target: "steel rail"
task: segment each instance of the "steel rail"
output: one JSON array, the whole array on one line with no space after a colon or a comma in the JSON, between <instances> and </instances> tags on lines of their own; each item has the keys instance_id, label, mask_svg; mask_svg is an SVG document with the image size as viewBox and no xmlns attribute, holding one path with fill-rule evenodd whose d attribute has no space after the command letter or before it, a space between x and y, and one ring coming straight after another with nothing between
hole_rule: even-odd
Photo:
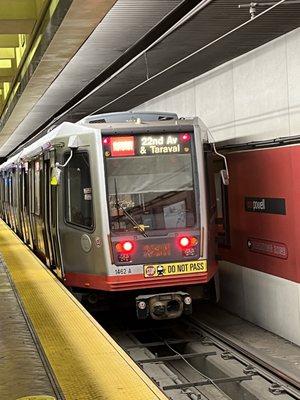
<instances>
[{"instance_id":1,"label":"steel rail","mask_svg":"<svg viewBox=\"0 0 300 400\"><path fill-rule=\"evenodd\" d=\"M297 399L300 399L300 381L296 380L275 366L263 359L258 354L254 354L253 350L239 344L229 335L211 327L204 323L194 318L196 317L189 317L185 322L191 327L198 329L202 333L204 333L207 338L212 340L212 344L217 344L218 341L220 346L225 346L223 345L230 346L229 353L232 357L245 364L249 364L249 360L256 364L253 368L259 375L271 382L274 382L274 376L278 382L278 384L289 394Z\"/></svg>"},{"instance_id":2,"label":"steel rail","mask_svg":"<svg viewBox=\"0 0 300 400\"><path fill-rule=\"evenodd\" d=\"M253 381L254 386L256 382L255 377L259 377L265 381L267 391L275 395L285 395L292 399L300 400L300 381L284 372L279 367L268 362L250 347L241 343L230 335L223 332L193 317L186 317L174 324L136 329L125 328L125 334L134 342L126 346L122 346L124 349L143 370L149 364L154 364L165 370L169 377L174 383L167 383L150 374L157 385L165 392L180 389L192 400L200 398L192 390L200 391L201 395L207 396L199 389L210 385L220 392L226 398L232 398L230 394L223 390L222 383L240 383ZM212 378L188 360L205 358L210 359L210 357L220 357L226 362L234 359L242 368L242 374L222 377ZM176 363L181 360L189 366L200 376L199 380L187 376L185 372ZM194 348L186 349L187 353L172 346L182 346L197 344L211 346L206 351L202 346L200 350ZM147 351L145 358L138 353L135 357L131 352L142 348ZM157 349L165 346L172 352L168 354L162 349ZM142 337L145 332L145 342L140 342L140 337ZM243 388L247 391L251 390L247 387ZM149 341L149 333L151 333L151 337Z\"/></svg>"},{"instance_id":3,"label":"steel rail","mask_svg":"<svg viewBox=\"0 0 300 400\"><path fill-rule=\"evenodd\" d=\"M174 384L166 386L154 377L152 378L160 388L164 391L179 389L192 400L199 400L199 395L192 392L191 389L194 389L200 393L200 399L202 394L199 388L201 386L211 385L226 398L230 399L214 379L209 377L189 363L188 359L216 355L215 351L191 354L182 354L176 351L170 344L177 344L199 342L199 340L189 339L164 339L158 332L167 329L164 327L158 327L154 329L150 329L151 332L161 340L159 342L155 341L154 342L140 343L134 333L140 333L146 331L143 329L136 329L127 331L128 336L135 342L135 345L122 348L130 355L131 349L140 348L154 347L149 345L155 343L159 347L164 345L170 349L175 355L171 356L161 357L154 356L154 358L150 357L142 360L133 358L136 363L144 370L144 365L142 364L156 363L168 374L171 380L173 380ZM194 370L203 378L202 383L198 384L200 381L195 384L191 382L183 382L173 371L174 367L170 361L181 360L191 367ZM244 378L238 377L233 380L241 381ZM251 380L253 376L246 376L245 374L247 380ZM188 381L188 379L180 373L178 374ZM227 381L231 381L229 377Z\"/></svg>"}]
</instances>

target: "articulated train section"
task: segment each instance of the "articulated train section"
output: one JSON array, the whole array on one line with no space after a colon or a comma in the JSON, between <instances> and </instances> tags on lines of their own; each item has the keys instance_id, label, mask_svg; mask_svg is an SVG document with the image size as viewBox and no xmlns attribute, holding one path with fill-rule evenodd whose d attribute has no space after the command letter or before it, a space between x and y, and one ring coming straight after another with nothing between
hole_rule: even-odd
<instances>
[{"instance_id":1,"label":"articulated train section","mask_svg":"<svg viewBox=\"0 0 300 400\"><path fill-rule=\"evenodd\" d=\"M122 391L131 397L126 384L126 374L129 367L134 371L132 381L145 382L145 393L155 392L158 397L175 400L224 399L269 400L277 396L284 400L300 399L299 380L277 360L285 358L299 370L300 352L296 344L294 360L284 348L279 358L268 361L247 345L247 335L242 343L202 321L200 309L205 311L206 301L217 302L219 298L219 284L217 248L223 260L235 261L241 258L250 267L263 258L266 267L271 264L277 276L290 277L291 269L276 268L286 265L296 254L287 250L288 206L290 199L276 197L266 196L243 196L260 181L249 173L247 164L263 165L266 154L272 160L297 154L298 146L246 151L244 159L242 151L226 147L222 153L208 142L208 130L200 120L179 120L176 115L165 113L123 113L94 116L77 124L63 123L36 142L31 143L0 166L0 209L3 220L0 235L0 250L4 256L4 268L17 298L21 308L47 376L57 399L65 391L73 399L64 380L70 376L61 372L57 356L52 354L48 331L55 336L63 322L56 320L57 304L53 295L61 289L69 302L74 301L82 319L95 330L95 344L103 334L105 342L99 341L99 352L82 340L82 345L89 349L87 368L96 368L100 376L107 346L115 357L123 360ZM39 289L35 292L39 302L27 292L34 289L35 272L28 269L19 257L26 253L24 260L35 259ZM68 354L59 353L67 366L81 356L82 346L73 343ZM66 319L63 323L72 341L79 326L73 319ZM257 226L267 238L275 235L273 225L278 219L279 241L257 239ZM117 322L122 308L126 314L126 302L134 317L120 327ZM237 227L247 220L250 236L245 237L242 224L238 232L229 230L231 226ZM104 387L116 397L110 378L106 376ZM12 256L2 246L11 242L17 254ZM87 311L96 313L98 321L106 327L108 336ZM45 289L43 274L53 283L53 289ZM110 326L99 311L109 310ZM247 183L237 185L241 175L248 176ZM222 320L222 312L216 307L211 309L211 317L217 312ZM93 392L76 387L83 397ZM233 202L240 202L244 208L232 208ZM22 273L29 284L26 290L22 282ZM286 181L278 174L278 181L282 186ZM49 325L42 326L44 317L49 318ZM276 346L270 338L270 346L266 353ZM64 339L60 336L55 345L61 345ZM94 391L101 394L105 389L98 387ZM61 309L57 314L61 319L65 313ZM47 310L48 301L52 303L51 310ZM41 336L43 344L37 347ZM266 175L262 170L260 180ZM65 322L76 325L74 329Z\"/></svg>"},{"instance_id":2,"label":"articulated train section","mask_svg":"<svg viewBox=\"0 0 300 400\"><path fill-rule=\"evenodd\" d=\"M300 183L300 0L125 0L0 0L0 400L300 400Z\"/></svg>"}]
</instances>

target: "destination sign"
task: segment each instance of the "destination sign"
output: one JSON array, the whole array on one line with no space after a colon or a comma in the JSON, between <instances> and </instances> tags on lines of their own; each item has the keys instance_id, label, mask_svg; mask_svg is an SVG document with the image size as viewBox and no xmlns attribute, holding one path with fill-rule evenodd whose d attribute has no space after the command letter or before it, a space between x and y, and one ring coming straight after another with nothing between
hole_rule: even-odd
<instances>
[{"instance_id":1,"label":"destination sign","mask_svg":"<svg viewBox=\"0 0 300 400\"><path fill-rule=\"evenodd\" d=\"M137 138L138 150L138 155L149 155L162 154L179 153L183 152L182 145L179 141L178 135L172 135L150 136L146 136L141 136Z\"/></svg>"},{"instance_id":2,"label":"destination sign","mask_svg":"<svg viewBox=\"0 0 300 400\"><path fill-rule=\"evenodd\" d=\"M164 155L171 154L180 154L189 153L191 150L191 137L190 133L181 133L177 134L163 134L147 135L125 136L121 136L105 137L103 140L104 153L106 157L119 157L138 156L155 155L160 154Z\"/></svg>"}]
</instances>

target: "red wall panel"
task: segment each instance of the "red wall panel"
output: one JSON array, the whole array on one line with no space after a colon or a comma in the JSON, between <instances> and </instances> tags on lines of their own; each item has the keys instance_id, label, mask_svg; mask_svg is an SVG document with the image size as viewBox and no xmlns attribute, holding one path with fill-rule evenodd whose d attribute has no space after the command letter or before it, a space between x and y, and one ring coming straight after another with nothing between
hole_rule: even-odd
<instances>
[{"instance_id":1,"label":"red wall panel","mask_svg":"<svg viewBox=\"0 0 300 400\"><path fill-rule=\"evenodd\" d=\"M300 194L300 145L266 149L236 152L228 154L230 181L228 188L228 197L231 245L229 249L221 249L222 258L240 265L258 270L300 283L299 252L300 227L299 222ZM286 215L279 214L246 211L245 204L245 197L267 199L285 199ZM253 244L252 249L248 248L249 243Z\"/></svg>"}]
</instances>

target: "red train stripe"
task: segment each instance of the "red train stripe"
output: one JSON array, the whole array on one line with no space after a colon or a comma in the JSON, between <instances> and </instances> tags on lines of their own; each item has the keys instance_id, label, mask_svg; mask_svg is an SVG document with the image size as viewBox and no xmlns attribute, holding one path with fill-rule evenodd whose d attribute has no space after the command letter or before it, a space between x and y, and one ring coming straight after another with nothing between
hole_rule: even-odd
<instances>
[{"instance_id":1,"label":"red train stripe","mask_svg":"<svg viewBox=\"0 0 300 400\"><path fill-rule=\"evenodd\" d=\"M157 287L188 285L199 284L208 282L212 277L216 271L217 265L210 268L209 273L202 273L173 276L157 278L144 278L142 274L138 274L121 276L103 276L90 274L76 273L72 273L70 272L65 274L65 282L66 286L87 288L108 291L117 291L143 289Z\"/></svg>"}]
</instances>

